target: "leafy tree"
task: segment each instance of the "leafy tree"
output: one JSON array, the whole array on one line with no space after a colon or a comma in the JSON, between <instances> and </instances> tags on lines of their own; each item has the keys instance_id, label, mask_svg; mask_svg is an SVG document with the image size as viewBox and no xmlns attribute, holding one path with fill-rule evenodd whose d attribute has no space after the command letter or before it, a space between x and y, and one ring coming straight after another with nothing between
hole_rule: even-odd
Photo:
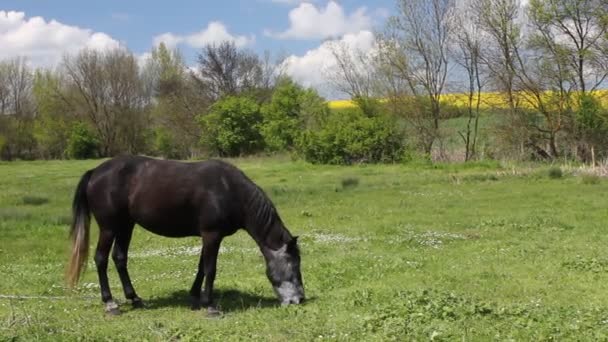
<instances>
[{"instance_id":1,"label":"leafy tree","mask_svg":"<svg viewBox=\"0 0 608 342\"><path fill-rule=\"evenodd\" d=\"M264 121L261 126L261 130L267 149L271 151L279 151L291 149L299 133L308 126L313 125L328 113L327 107L322 98L313 89L304 89L289 78L282 78L276 87L269 103L263 105L261 111L263 115Z\"/></svg>"},{"instance_id":2,"label":"leafy tree","mask_svg":"<svg viewBox=\"0 0 608 342\"><path fill-rule=\"evenodd\" d=\"M37 141L39 149L38 154L44 158L59 158L63 157L66 150L71 127L75 117L69 105L63 96L70 96L70 92L66 89L63 89L63 95L59 95L63 85L59 74L54 73L50 71L39 71L36 72L34 79L33 93L36 104L37 116L34 129L34 134Z\"/></svg>"},{"instance_id":3,"label":"leafy tree","mask_svg":"<svg viewBox=\"0 0 608 342\"><path fill-rule=\"evenodd\" d=\"M216 102L211 108L210 113L198 117L203 130L201 141L202 145L208 149L211 153L223 156L237 156L244 155L260 151L263 147L263 139L260 133L259 127L262 121L262 116L260 112L260 107L253 99L246 97L229 96Z\"/></svg>"}]
</instances>

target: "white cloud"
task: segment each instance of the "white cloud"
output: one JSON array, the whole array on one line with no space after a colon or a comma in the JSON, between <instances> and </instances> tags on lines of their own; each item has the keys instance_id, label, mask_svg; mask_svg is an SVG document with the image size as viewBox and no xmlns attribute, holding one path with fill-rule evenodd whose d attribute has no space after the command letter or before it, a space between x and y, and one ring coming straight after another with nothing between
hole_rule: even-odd
<instances>
[{"instance_id":1,"label":"white cloud","mask_svg":"<svg viewBox=\"0 0 608 342\"><path fill-rule=\"evenodd\" d=\"M345 14L343 9L336 1L329 1L325 8L318 8L314 5L308 2L303 2L297 7L291 10L289 14L290 27L285 32L275 33L267 30L265 34L282 39L322 39L341 36L348 33L355 33L364 30L369 30L372 25L372 19L368 16L366 7L361 7L356 10L350 15Z\"/></svg>"},{"instance_id":2,"label":"white cloud","mask_svg":"<svg viewBox=\"0 0 608 342\"><path fill-rule=\"evenodd\" d=\"M172 48L180 44L185 44L194 48L201 48L209 44L218 43L224 41L230 41L235 43L235 45L239 47L252 44L255 42L255 36L252 35L248 37L241 35L236 36L229 33L225 25L217 20L209 23L207 27L201 31L185 35L179 35L168 32L154 37L154 45L158 45L160 42L164 42L168 47Z\"/></svg>"},{"instance_id":3,"label":"white cloud","mask_svg":"<svg viewBox=\"0 0 608 342\"><path fill-rule=\"evenodd\" d=\"M65 53L77 53L81 48L104 49L119 47L120 43L105 33L97 32L75 26L66 25L54 20L47 21L41 17L26 18L25 12L5 11L0 11L0 59L13 58L19 56L25 56L34 66L53 66L57 64Z\"/></svg>"},{"instance_id":4,"label":"white cloud","mask_svg":"<svg viewBox=\"0 0 608 342\"><path fill-rule=\"evenodd\" d=\"M354 34L346 34L342 39L323 42L318 48L307 51L304 55L300 56L292 55L285 59L284 64L284 70L292 78L305 86L314 87L327 96L331 91L328 77L338 65L332 53L332 46L335 44L342 44L348 49L352 51L371 52L375 49L375 40L372 32L364 30Z\"/></svg>"}]
</instances>

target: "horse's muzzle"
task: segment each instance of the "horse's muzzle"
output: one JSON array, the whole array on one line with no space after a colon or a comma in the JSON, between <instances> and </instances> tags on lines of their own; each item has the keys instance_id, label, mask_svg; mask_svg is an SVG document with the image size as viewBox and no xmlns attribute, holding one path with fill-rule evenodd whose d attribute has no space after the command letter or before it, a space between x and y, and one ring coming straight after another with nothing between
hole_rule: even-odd
<instances>
[{"instance_id":1,"label":"horse's muzzle","mask_svg":"<svg viewBox=\"0 0 608 342\"><path fill-rule=\"evenodd\" d=\"M285 306L295 304L301 304L305 301L305 297L294 297L287 300L283 301L282 305Z\"/></svg>"}]
</instances>

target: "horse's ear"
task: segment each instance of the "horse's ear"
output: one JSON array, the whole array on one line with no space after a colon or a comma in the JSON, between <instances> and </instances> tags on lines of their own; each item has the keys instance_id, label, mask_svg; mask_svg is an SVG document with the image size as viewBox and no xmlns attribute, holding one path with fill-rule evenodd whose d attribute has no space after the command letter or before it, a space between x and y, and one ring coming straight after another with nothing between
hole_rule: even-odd
<instances>
[{"instance_id":1,"label":"horse's ear","mask_svg":"<svg viewBox=\"0 0 608 342\"><path fill-rule=\"evenodd\" d=\"M296 247L298 238L298 236L294 236L287 244L289 248L293 248Z\"/></svg>"}]
</instances>

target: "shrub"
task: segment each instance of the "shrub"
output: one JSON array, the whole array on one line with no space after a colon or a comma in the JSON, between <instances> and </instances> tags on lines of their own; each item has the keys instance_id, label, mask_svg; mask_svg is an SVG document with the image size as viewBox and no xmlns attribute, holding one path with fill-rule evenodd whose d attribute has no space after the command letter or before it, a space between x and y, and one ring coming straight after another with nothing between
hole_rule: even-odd
<instances>
[{"instance_id":1,"label":"shrub","mask_svg":"<svg viewBox=\"0 0 608 342\"><path fill-rule=\"evenodd\" d=\"M560 167L553 167L548 170L548 172L549 178L556 179L558 179L562 177L563 175L563 173Z\"/></svg>"},{"instance_id":2,"label":"shrub","mask_svg":"<svg viewBox=\"0 0 608 342\"><path fill-rule=\"evenodd\" d=\"M77 159L86 159L95 157L97 151L99 147L99 142L97 138L85 124L80 122L73 125L68 139L68 144L66 153L70 158Z\"/></svg>"},{"instance_id":3,"label":"shrub","mask_svg":"<svg viewBox=\"0 0 608 342\"><path fill-rule=\"evenodd\" d=\"M45 197L38 196L32 195L27 195L22 197L22 200L23 204L28 205L37 206L45 204L49 202L49 199Z\"/></svg>"},{"instance_id":4,"label":"shrub","mask_svg":"<svg viewBox=\"0 0 608 342\"><path fill-rule=\"evenodd\" d=\"M357 187L359 184L359 179L354 177L350 177L342 179L341 184L343 189L352 188Z\"/></svg>"},{"instance_id":5,"label":"shrub","mask_svg":"<svg viewBox=\"0 0 608 342\"><path fill-rule=\"evenodd\" d=\"M581 175L581 180L583 184L594 185L600 183L600 177L597 175L588 173L585 173Z\"/></svg>"},{"instance_id":6,"label":"shrub","mask_svg":"<svg viewBox=\"0 0 608 342\"><path fill-rule=\"evenodd\" d=\"M382 116L372 117L366 117L359 111L351 111L333 112L325 124L318 130L307 130L298 138L296 146L297 152L306 160L313 163L338 164L349 164L357 162L375 163L380 162L384 163L401 161L405 155L404 138L402 133L396 126L393 120Z\"/></svg>"},{"instance_id":7,"label":"shrub","mask_svg":"<svg viewBox=\"0 0 608 342\"><path fill-rule=\"evenodd\" d=\"M154 149L156 153L166 158L173 159L180 159L181 156L174 137L167 131L161 128L159 128L154 131Z\"/></svg>"},{"instance_id":8,"label":"shrub","mask_svg":"<svg viewBox=\"0 0 608 342\"><path fill-rule=\"evenodd\" d=\"M237 97L231 96L220 100L215 103L208 114L199 117L199 121L202 127L203 133L201 142L211 153L223 156L236 156L253 153L261 150L264 146L259 127L262 121L262 117L259 106L254 100L247 97Z\"/></svg>"}]
</instances>

